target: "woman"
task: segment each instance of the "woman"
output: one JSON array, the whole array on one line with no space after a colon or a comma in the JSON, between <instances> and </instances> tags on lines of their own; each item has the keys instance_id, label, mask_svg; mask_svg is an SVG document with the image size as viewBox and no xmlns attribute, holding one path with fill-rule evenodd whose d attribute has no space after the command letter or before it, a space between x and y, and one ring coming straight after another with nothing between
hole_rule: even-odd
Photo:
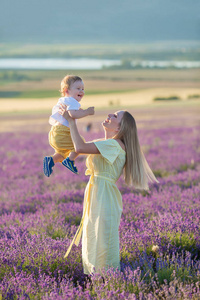
<instances>
[{"instance_id":1,"label":"woman","mask_svg":"<svg viewBox=\"0 0 200 300\"><path fill-rule=\"evenodd\" d=\"M66 258L69 253L73 244L78 245L82 233L82 257L84 272L86 274L91 274L99 271L103 268L107 269L111 267L120 269L119 244L119 236L118 231L122 210L122 197L115 183L118 179L124 170L124 175L125 181L128 185L132 185L138 189L148 189L148 181L157 181L146 161L139 144L136 125L135 121L131 114L126 111L119 111L113 114L109 114L106 120L102 123L105 133L105 139L92 142L84 142L80 136L74 119L70 118L68 113L61 109L61 113L69 122L70 130L75 149L79 153L90 154L87 158L86 165L87 167L86 174L91 176L85 191L83 213L81 223L71 244L65 256Z\"/></svg>"}]
</instances>

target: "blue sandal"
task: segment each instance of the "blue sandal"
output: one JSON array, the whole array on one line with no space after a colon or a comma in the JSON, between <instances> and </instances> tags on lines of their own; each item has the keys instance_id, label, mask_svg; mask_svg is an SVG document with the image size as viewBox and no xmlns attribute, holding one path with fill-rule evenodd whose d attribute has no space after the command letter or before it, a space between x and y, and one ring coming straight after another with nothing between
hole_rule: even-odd
<instances>
[{"instance_id":1,"label":"blue sandal","mask_svg":"<svg viewBox=\"0 0 200 300\"><path fill-rule=\"evenodd\" d=\"M77 168L74 164L74 161L70 160L68 156L66 159L62 161L62 164L72 172L76 174L79 174Z\"/></svg>"},{"instance_id":2,"label":"blue sandal","mask_svg":"<svg viewBox=\"0 0 200 300\"><path fill-rule=\"evenodd\" d=\"M52 157L50 155L48 158L48 156L44 158L43 163L43 169L45 176L49 177L52 173L53 171L53 169L52 169L54 165L55 165Z\"/></svg>"}]
</instances>

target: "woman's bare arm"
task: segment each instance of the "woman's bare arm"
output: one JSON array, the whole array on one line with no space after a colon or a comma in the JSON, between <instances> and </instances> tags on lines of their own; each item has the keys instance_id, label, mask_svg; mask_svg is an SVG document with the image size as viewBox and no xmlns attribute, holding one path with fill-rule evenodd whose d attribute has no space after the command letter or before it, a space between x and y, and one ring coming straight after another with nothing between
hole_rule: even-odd
<instances>
[{"instance_id":1,"label":"woman's bare arm","mask_svg":"<svg viewBox=\"0 0 200 300\"><path fill-rule=\"evenodd\" d=\"M61 105L59 112L64 118L68 120L70 128L70 131L74 146L75 150L77 153L88 154L97 154L101 153L99 151L93 142L87 142L89 143L84 142L79 133L77 127L75 120L71 117L69 112L65 110L65 107ZM93 109L94 111L94 108Z\"/></svg>"},{"instance_id":2,"label":"woman's bare arm","mask_svg":"<svg viewBox=\"0 0 200 300\"><path fill-rule=\"evenodd\" d=\"M100 153L96 146L93 142L84 142L79 133L77 128L76 123L74 119L71 119L67 121L69 121L70 129L71 136L73 141L75 150L77 153L92 154L98 154Z\"/></svg>"}]
</instances>

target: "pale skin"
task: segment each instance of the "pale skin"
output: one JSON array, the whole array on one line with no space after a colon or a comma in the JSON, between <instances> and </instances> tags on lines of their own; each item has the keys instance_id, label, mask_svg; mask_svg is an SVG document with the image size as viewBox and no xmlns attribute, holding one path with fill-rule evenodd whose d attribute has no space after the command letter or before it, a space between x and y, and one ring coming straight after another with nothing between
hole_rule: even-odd
<instances>
[{"instance_id":1,"label":"pale skin","mask_svg":"<svg viewBox=\"0 0 200 300\"><path fill-rule=\"evenodd\" d=\"M80 102L84 95L84 85L82 81L77 81L73 83L72 83L69 88L65 90L65 97L72 97L78 101L79 102ZM84 110L82 109L76 110L69 110L68 112L70 117L74 119L72 120L79 119L85 117L89 115L93 115L94 113L94 107L90 107ZM64 159L62 155L58 153L54 153L53 158L54 163L60 162ZM70 160L75 160L75 158L79 155L76 150L76 152L71 152L69 155ZM66 111L66 106L62 106L62 110L65 111Z\"/></svg>"},{"instance_id":2,"label":"pale skin","mask_svg":"<svg viewBox=\"0 0 200 300\"><path fill-rule=\"evenodd\" d=\"M98 154L100 153L98 149L94 143L92 142L84 142L81 137L77 129L76 123L75 121L63 107L60 110L61 115L63 115L68 121L70 126L70 130L75 149L77 153L84 154ZM121 120L124 113L124 111L118 111L116 112L108 115L107 119L102 122L102 125L104 129L105 133L105 140L113 138L117 133L119 131L120 125ZM120 145L125 152L125 147L122 141L118 139L115 140L120 144Z\"/></svg>"}]
</instances>

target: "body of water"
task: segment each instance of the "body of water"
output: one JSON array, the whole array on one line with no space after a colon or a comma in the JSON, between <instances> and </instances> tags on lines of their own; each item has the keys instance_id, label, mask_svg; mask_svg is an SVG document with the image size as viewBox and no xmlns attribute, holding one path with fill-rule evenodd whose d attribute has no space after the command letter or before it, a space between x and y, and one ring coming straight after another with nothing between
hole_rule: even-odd
<instances>
[{"instance_id":1,"label":"body of water","mask_svg":"<svg viewBox=\"0 0 200 300\"><path fill-rule=\"evenodd\" d=\"M28 69L35 70L33 69L48 70L60 70L65 69L78 70L82 69L83 70L98 70L102 68L103 66L108 67L114 65L120 65L121 62L119 60L93 59L81 58L77 58L79 59L0 59L0 69L7 69L11 70L16 69Z\"/></svg>"},{"instance_id":2,"label":"body of water","mask_svg":"<svg viewBox=\"0 0 200 300\"><path fill-rule=\"evenodd\" d=\"M8 58L4 59L0 59L0 69L7 70L15 70L19 69L28 70L60 70L64 69L64 70L68 69L73 70L99 70L105 67L118 66L122 65L120 60L98 59L79 58L75 59L40 59L30 58L26 59L20 58L21 59L15 58L16 59ZM200 61L132 61L131 64L134 68L179 68L177 69L186 68L200 68Z\"/></svg>"}]
</instances>

